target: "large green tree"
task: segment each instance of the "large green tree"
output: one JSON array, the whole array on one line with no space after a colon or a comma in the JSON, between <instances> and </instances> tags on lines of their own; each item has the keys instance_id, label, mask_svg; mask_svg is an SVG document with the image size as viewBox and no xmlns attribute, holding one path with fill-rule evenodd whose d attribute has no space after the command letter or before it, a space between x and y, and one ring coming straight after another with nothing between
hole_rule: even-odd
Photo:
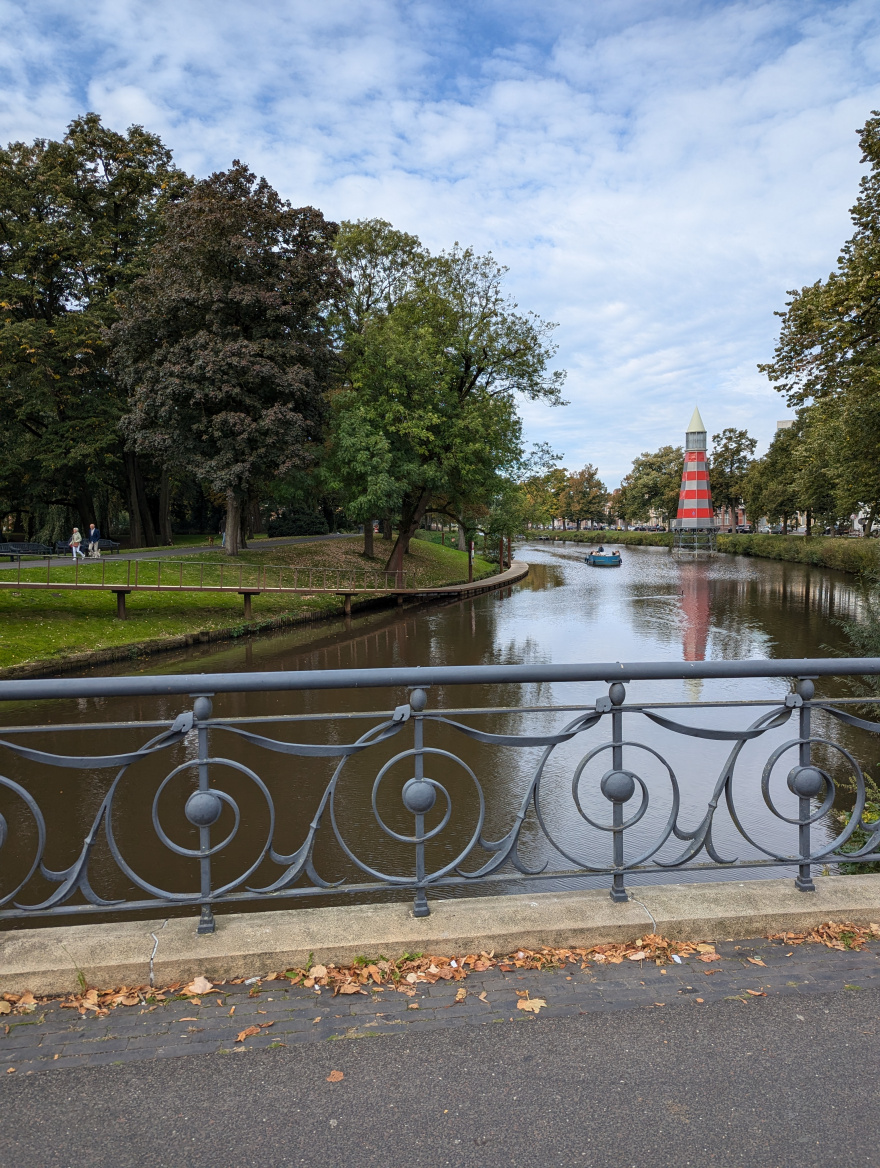
<instances>
[{"instance_id":1,"label":"large green tree","mask_svg":"<svg viewBox=\"0 0 880 1168\"><path fill-rule=\"evenodd\" d=\"M475 506L486 507L497 488L497 475L512 474L522 458L521 424L515 403L519 396L558 403L564 374L547 369L555 350L549 338L553 327L531 313L520 313L503 291L504 270L493 259L459 247L433 257L411 236L395 232L384 222L346 225L339 243L340 262L349 280L350 306L343 339L343 384L333 396L333 431L330 456L362 516L383 505L398 516L398 536L388 560L388 569L400 571L411 538L427 511L440 506L465 525Z\"/></svg>"},{"instance_id":2,"label":"large green tree","mask_svg":"<svg viewBox=\"0 0 880 1168\"><path fill-rule=\"evenodd\" d=\"M677 512L684 456L683 448L667 445L654 452L645 452L634 460L632 469L621 483L620 509L627 521L646 521L653 511L667 523Z\"/></svg>"},{"instance_id":3,"label":"large green tree","mask_svg":"<svg viewBox=\"0 0 880 1168\"><path fill-rule=\"evenodd\" d=\"M745 477L752 460L757 443L744 429L726 428L719 434L712 435L712 452L709 465L710 481L713 503L717 507L727 507L734 511L742 505Z\"/></svg>"},{"instance_id":4,"label":"large green tree","mask_svg":"<svg viewBox=\"0 0 880 1168\"><path fill-rule=\"evenodd\" d=\"M63 141L14 142L0 152L0 423L6 436L0 459L0 483L5 483L8 502L39 515L46 538L54 534L44 522L52 508L65 517L72 511L83 525L96 516L112 490L127 495L134 543L143 542L145 526L156 543L143 473L136 459L124 453L118 424L127 404L108 368L107 328L117 317L120 303L161 231L163 208L185 190L188 181L158 137L134 125L124 135L106 128L95 113L73 120Z\"/></svg>"},{"instance_id":5,"label":"large green tree","mask_svg":"<svg viewBox=\"0 0 880 1168\"><path fill-rule=\"evenodd\" d=\"M821 425L836 444L833 452L819 460L834 481L837 506L854 510L867 508L872 522L880 507L880 112L875 110L859 133L863 162L870 168L861 181L858 198L851 212L855 232L841 250L836 269L824 280L791 292L786 308L773 361L759 367L800 413L822 406Z\"/></svg>"},{"instance_id":6,"label":"large green tree","mask_svg":"<svg viewBox=\"0 0 880 1168\"><path fill-rule=\"evenodd\" d=\"M128 294L122 319L112 330L115 367L132 405L124 426L132 447L169 466L186 467L226 500L227 554L236 555L242 542L242 513L249 499L269 481L313 461L320 442L325 393L331 372L332 350L328 310L340 294L340 281L331 245L337 228L312 207L294 208L238 160L230 168L196 184L186 198L168 209L164 233L151 252L149 267Z\"/></svg>"}]
</instances>

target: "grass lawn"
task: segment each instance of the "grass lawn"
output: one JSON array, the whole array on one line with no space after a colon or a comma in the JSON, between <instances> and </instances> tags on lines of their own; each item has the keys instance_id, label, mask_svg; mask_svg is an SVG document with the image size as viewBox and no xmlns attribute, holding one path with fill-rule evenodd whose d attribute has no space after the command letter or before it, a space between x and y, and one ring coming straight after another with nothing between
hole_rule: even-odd
<instances>
[{"instance_id":1,"label":"grass lawn","mask_svg":"<svg viewBox=\"0 0 880 1168\"><path fill-rule=\"evenodd\" d=\"M151 641L209 630L244 627L242 599L236 594L133 592L127 597L127 621L115 619L115 594L101 591L60 592L0 587L0 667L62 658L68 654ZM221 566L225 583L238 583L239 568L243 585L256 585L258 572L265 568L267 579L291 581L296 568L300 587L307 583L303 572L334 568L362 573L364 569L383 570L385 557L381 554L368 563L361 554L361 536L313 543L244 551L235 560L216 550L173 563L173 550L162 561L162 579L189 582L219 583ZM419 587L464 582L467 578L467 555L454 549L414 539L405 566L407 587ZM284 615L339 615L343 604L342 596L298 596L265 594L253 597L253 625ZM89 561L79 566L79 581L100 580L103 571L106 582L124 584L131 565L107 556L97 562ZM139 561L138 579L155 583L160 561ZM72 582L75 568L65 565L51 568L52 583ZM479 580L498 571L491 563L475 557L474 576ZM21 580L44 580L46 569L30 568L23 562ZM377 551L384 552L387 545L377 539Z\"/></svg>"}]
</instances>

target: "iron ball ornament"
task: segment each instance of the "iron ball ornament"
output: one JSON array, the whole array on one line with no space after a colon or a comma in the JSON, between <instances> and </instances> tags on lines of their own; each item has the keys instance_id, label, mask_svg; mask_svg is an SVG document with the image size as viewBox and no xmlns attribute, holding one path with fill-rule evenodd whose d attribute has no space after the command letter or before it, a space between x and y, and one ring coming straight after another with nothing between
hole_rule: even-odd
<instances>
[{"instance_id":1,"label":"iron ball ornament","mask_svg":"<svg viewBox=\"0 0 880 1168\"><path fill-rule=\"evenodd\" d=\"M436 801L436 791L432 783L423 779L412 778L407 781L402 790L402 797L405 807L413 814L425 814L432 809Z\"/></svg>"},{"instance_id":2,"label":"iron ball ornament","mask_svg":"<svg viewBox=\"0 0 880 1168\"><path fill-rule=\"evenodd\" d=\"M600 788L603 795L612 802L622 804L632 798L636 787L636 779L629 771L621 770L609 770L603 776L600 782Z\"/></svg>"},{"instance_id":3,"label":"iron ball ornament","mask_svg":"<svg viewBox=\"0 0 880 1168\"><path fill-rule=\"evenodd\" d=\"M185 813L188 820L195 826L201 828L209 827L216 823L222 813L222 802L214 793L207 791L195 791L189 797L185 806Z\"/></svg>"},{"instance_id":4,"label":"iron ball ornament","mask_svg":"<svg viewBox=\"0 0 880 1168\"><path fill-rule=\"evenodd\" d=\"M790 791L800 797L809 798L815 798L823 791L826 781L826 777L822 771L814 766L797 766L790 771L786 782Z\"/></svg>"}]
</instances>

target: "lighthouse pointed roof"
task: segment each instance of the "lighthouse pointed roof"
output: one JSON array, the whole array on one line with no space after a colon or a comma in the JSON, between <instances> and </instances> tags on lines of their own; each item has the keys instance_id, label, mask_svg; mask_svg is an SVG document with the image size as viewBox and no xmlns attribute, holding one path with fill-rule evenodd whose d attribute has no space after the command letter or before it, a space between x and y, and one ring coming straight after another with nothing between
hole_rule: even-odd
<instances>
[{"instance_id":1,"label":"lighthouse pointed roof","mask_svg":"<svg viewBox=\"0 0 880 1168\"><path fill-rule=\"evenodd\" d=\"M697 432L706 432L706 428L700 414L699 409L695 407L692 417L688 426L687 425L686 433Z\"/></svg>"}]
</instances>

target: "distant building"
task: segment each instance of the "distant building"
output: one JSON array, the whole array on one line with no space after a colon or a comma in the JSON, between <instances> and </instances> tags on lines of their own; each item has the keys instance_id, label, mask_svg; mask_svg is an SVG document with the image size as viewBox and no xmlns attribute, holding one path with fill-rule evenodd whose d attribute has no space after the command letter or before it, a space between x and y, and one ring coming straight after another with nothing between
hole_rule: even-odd
<instances>
[{"instance_id":1,"label":"distant building","mask_svg":"<svg viewBox=\"0 0 880 1168\"><path fill-rule=\"evenodd\" d=\"M794 424L794 419L783 420L777 421L776 427L777 431L788 429L792 428Z\"/></svg>"}]
</instances>

